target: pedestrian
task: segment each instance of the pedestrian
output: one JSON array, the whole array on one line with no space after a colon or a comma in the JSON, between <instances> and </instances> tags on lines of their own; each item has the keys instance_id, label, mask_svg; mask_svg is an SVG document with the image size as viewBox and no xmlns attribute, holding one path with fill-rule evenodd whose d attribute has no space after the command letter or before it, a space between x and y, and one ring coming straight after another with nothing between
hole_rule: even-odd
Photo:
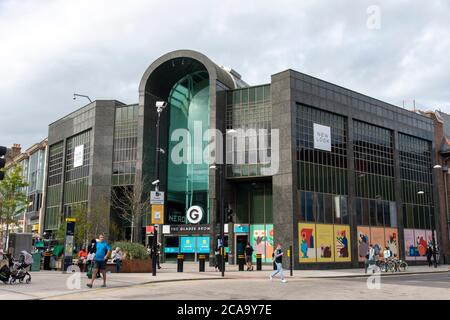
<instances>
[{"instance_id":1,"label":"pedestrian","mask_svg":"<svg viewBox=\"0 0 450 320\"><path fill-rule=\"evenodd\" d=\"M96 245L96 251L94 261L95 264L91 279L91 283L86 285L90 288L92 288L95 279L94 274L96 274L100 271L102 275L103 279L103 283L102 287L106 287L106 262L108 258L108 256L111 250L110 246L107 243L104 238L104 234L100 234L99 236L99 240Z\"/></svg>"},{"instance_id":2,"label":"pedestrian","mask_svg":"<svg viewBox=\"0 0 450 320\"><path fill-rule=\"evenodd\" d=\"M391 258L391 253L390 249L386 246L384 252L383 251L383 256L385 261Z\"/></svg>"},{"instance_id":3,"label":"pedestrian","mask_svg":"<svg viewBox=\"0 0 450 320\"><path fill-rule=\"evenodd\" d=\"M433 250L431 246L430 245L427 249L426 253L427 259L427 261L429 265L430 268L432 264L432 262Z\"/></svg>"},{"instance_id":4,"label":"pedestrian","mask_svg":"<svg viewBox=\"0 0 450 320\"><path fill-rule=\"evenodd\" d=\"M367 274L368 269L369 265L369 248L368 248L366 253L364 263L365 273Z\"/></svg>"},{"instance_id":5,"label":"pedestrian","mask_svg":"<svg viewBox=\"0 0 450 320\"><path fill-rule=\"evenodd\" d=\"M376 263L376 252L373 245L371 244L370 243L368 254L368 263L369 267L372 271L372 273L375 273L374 267Z\"/></svg>"},{"instance_id":6,"label":"pedestrian","mask_svg":"<svg viewBox=\"0 0 450 320\"><path fill-rule=\"evenodd\" d=\"M156 254L156 260L158 269L161 269L160 262L161 247L161 243L159 242L157 243Z\"/></svg>"},{"instance_id":7,"label":"pedestrian","mask_svg":"<svg viewBox=\"0 0 450 320\"><path fill-rule=\"evenodd\" d=\"M119 273L121 268L123 257L123 253L120 248L121 247L116 247L116 249L111 253L112 262L115 263L116 267L116 272Z\"/></svg>"},{"instance_id":8,"label":"pedestrian","mask_svg":"<svg viewBox=\"0 0 450 320\"><path fill-rule=\"evenodd\" d=\"M160 253L161 243L158 242L156 246L155 256L156 264L158 269L161 269L160 262ZM153 246L149 245L148 246L147 251L150 256L151 259L153 259Z\"/></svg>"},{"instance_id":9,"label":"pedestrian","mask_svg":"<svg viewBox=\"0 0 450 320\"><path fill-rule=\"evenodd\" d=\"M80 272L83 272L86 265L87 254L88 254L86 249L83 246L80 251L78 253L78 265L80 269Z\"/></svg>"},{"instance_id":10,"label":"pedestrian","mask_svg":"<svg viewBox=\"0 0 450 320\"><path fill-rule=\"evenodd\" d=\"M91 266L94 262L95 255L96 251L96 243L97 243L96 239L92 239L90 243L87 251L86 264L86 271L90 271L89 270Z\"/></svg>"},{"instance_id":11,"label":"pedestrian","mask_svg":"<svg viewBox=\"0 0 450 320\"><path fill-rule=\"evenodd\" d=\"M221 270L220 255L220 248L218 247L216 247L215 252L215 271L219 271Z\"/></svg>"},{"instance_id":12,"label":"pedestrian","mask_svg":"<svg viewBox=\"0 0 450 320\"><path fill-rule=\"evenodd\" d=\"M248 241L247 244L245 248L245 259L247 267L247 271L253 271L252 258L254 249L253 248Z\"/></svg>"},{"instance_id":13,"label":"pedestrian","mask_svg":"<svg viewBox=\"0 0 450 320\"><path fill-rule=\"evenodd\" d=\"M269 279L272 280L275 275L279 273L281 277L281 282L286 283L287 281L285 278L283 273L282 260L283 255L282 246L281 244L278 244L276 249L274 253L274 261L278 270L274 271L270 276Z\"/></svg>"}]
</instances>

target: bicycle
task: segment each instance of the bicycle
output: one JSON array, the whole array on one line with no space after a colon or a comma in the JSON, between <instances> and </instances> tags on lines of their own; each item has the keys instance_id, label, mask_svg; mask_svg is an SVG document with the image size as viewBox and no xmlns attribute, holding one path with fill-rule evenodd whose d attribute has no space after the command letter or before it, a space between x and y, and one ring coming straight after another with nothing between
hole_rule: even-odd
<instances>
[{"instance_id":1,"label":"bicycle","mask_svg":"<svg viewBox=\"0 0 450 320\"><path fill-rule=\"evenodd\" d=\"M395 267L394 271L405 272L407 270L408 266L407 262L403 260L399 259L392 259L392 261Z\"/></svg>"}]
</instances>

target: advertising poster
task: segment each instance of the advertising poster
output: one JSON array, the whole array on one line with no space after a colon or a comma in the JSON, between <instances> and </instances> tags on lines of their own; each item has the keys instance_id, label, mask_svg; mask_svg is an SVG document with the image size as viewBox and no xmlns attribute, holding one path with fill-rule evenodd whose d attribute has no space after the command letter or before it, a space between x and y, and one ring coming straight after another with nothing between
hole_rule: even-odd
<instances>
[{"instance_id":1,"label":"advertising poster","mask_svg":"<svg viewBox=\"0 0 450 320\"><path fill-rule=\"evenodd\" d=\"M315 224L300 223L298 228L299 232L299 262L302 263L312 262L316 263L316 247Z\"/></svg>"},{"instance_id":2,"label":"advertising poster","mask_svg":"<svg viewBox=\"0 0 450 320\"><path fill-rule=\"evenodd\" d=\"M408 260L415 260L415 259L417 248L415 244L414 234L414 230L412 229L404 229L405 259Z\"/></svg>"},{"instance_id":3,"label":"advertising poster","mask_svg":"<svg viewBox=\"0 0 450 320\"><path fill-rule=\"evenodd\" d=\"M364 261L368 251L370 243L370 229L371 228L367 227L358 226L357 229L358 237L357 235L358 241L358 259L361 263L362 262Z\"/></svg>"},{"instance_id":4,"label":"advertising poster","mask_svg":"<svg viewBox=\"0 0 450 320\"><path fill-rule=\"evenodd\" d=\"M335 257L335 262L351 262L350 228L348 225L334 225Z\"/></svg>"},{"instance_id":5,"label":"advertising poster","mask_svg":"<svg viewBox=\"0 0 450 320\"><path fill-rule=\"evenodd\" d=\"M180 252L183 253L195 253L195 237L180 237Z\"/></svg>"},{"instance_id":6,"label":"advertising poster","mask_svg":"<svg viewBox=\"0 0 450 320\"><path fill-rule=\"evenodd\" d=\"M196 243L197 253L204 254L209 254L210 250L210 240L209 236L200 236L196 238Z\"/></svg>"},{"instance_id":7,"label":"advertising poster","mask_svg":"<svg viewBox=\"0 0 450 320\"><path fill-rule=\"evenodd\" d=\"M393 256L399 257L398 246L398 229L394 228L386 228L385 231L385 237L386 245L392 252Z\"/></svg>"},{"instance_id":8,"label":"advertising poster","mask_svg":"<svg viewBox=\"0 0 450 320\"><path fill-rule=\"evenodd\" d=\"M317 262L334 262L334 242L333 229L333 225L321 224L316 224L317 248Z\"/></svg>"},{"instance_id":9,"label":"advertising poster","mask_svg":"<svg viewBox=\"0 0 450 320\"><path fill-rule=\"evenodd\" d=\"M266 259L262 261L268 262L272 262L272 255L274 251L273 234L273 224L266 224L266 228L265 232L267 241L266 242ZM287 248L284 249L287 250Z\"/></svg>"},{"instance_id":10,"label":"advertising poster","mask_svg":"<svg viewBox=\"0 0 450 320\"><path fill-rule=\"evenodd\" d=\"M371 227L370 230L370 235L371 233L370 239L371 243L373 246L375 251L375 255L377 255L382 258L385 245L385 232L383 227Z\"/></svg>"},{"instance_id":11,"label":"advertising poster","mask_svg":"<svg viewBox=\"0 0 450 320\"><path fill-rule=\"evenodd\" d=\"M418 254L416 256L416 260L426 260L427 242L426 231L421 229L415 229L414 232L415 242L415 246L416 244Z\"/></svg>"},{"instance_id":12,"label":"advertising poster","mask_svg":"<svg viewBox=\"0 0 450 320\"><path fill-rule=\"evenodd\" d=\"M262 261L267 261L272 259L271 256L267 257L266 256L266 242L268 242L268 238L266 234L266 229L264 224L259 224L261 225L251 225L250 231L250 242L254 250L253 253L253 260L256 261L256 254L261 254L262 256Z\"/></svg>"}]
</instances>

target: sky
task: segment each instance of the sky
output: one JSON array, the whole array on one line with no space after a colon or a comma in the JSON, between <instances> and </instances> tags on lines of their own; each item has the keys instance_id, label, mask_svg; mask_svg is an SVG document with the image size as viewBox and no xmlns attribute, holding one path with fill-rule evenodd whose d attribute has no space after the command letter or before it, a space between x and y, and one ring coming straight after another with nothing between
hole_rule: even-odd
<instances>
[{"instance_id":1,"label":"sky","mask_svg":"<svg viewBox=\"0 0 450 320\"><path fill-rule=\"evenodd\" d=\"M293 69L399 106L412 108L414 100L419 109L450 111L450 1L360 0L276 0L219 1L213 0L126 0L0 0L0 145L10 146L16 142L25 149L46 137L50 123L86 104L87 100L72 100L73 92L87 95L93 99L114 99L127 103L137 103L139 82L146 68L161 55L177 49L192 49L203 53L218 64L234 68L249 85L269 83L271 75L287 69Z\"/></svg>"}]
</instances>

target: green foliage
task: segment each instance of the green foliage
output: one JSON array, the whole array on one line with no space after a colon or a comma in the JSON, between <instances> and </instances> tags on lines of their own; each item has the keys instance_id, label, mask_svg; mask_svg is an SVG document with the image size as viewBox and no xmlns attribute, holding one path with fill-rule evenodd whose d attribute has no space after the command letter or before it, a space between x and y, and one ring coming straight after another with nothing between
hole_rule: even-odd
<instances>
[{"instance_id":1,"label":"green foliage","mask_svg":"<svg viewBox=\"0 0 450 320\"><path fill-rule=\"evenodd\" d=\"M25 189L28 185L24 180L22 174L22 166L16 164L6 171L4 179L0 183L0 225L7 225L6 234L7 238L9 231L9 225L13 224L17 224L17 217L26 210L28 204Z\"/></svg>"},{"instance_id":2,"label":"green foliage","mask_svg":"<svg viewBox=\"0 0 450 320\"><path fill-rule=\"evenodd\" d=\"M115 242L111 248L113 250L117 247L121 248L122 252L126 254L124 258L130 260L137 259L135 260L144 259L149 259L149 256L145 247L145 246L139 243L123 242Z\"/></svg>"}]
</instances>

